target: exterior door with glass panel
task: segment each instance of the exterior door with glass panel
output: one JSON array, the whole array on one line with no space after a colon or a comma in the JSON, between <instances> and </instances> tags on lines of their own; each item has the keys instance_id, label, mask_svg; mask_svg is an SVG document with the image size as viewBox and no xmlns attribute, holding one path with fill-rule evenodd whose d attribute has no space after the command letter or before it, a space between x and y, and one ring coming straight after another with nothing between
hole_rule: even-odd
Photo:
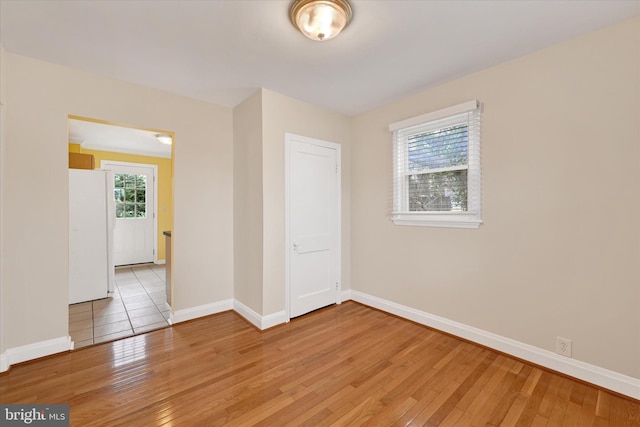
<instances>
[{"instance_id":1,"label":"exterior door with glass panel","mask_svg":"<svg viewBox=\"0 0 640 427\"><path fill-rule=\"evenodd\" d=\"M114 235L114 265L123 265L153 262L155 253L155 205L154 182L158 166L104 161L101 164L102 168L112 170L114 179L114 196L116 217Z\"/></svg>"}]
</instances>

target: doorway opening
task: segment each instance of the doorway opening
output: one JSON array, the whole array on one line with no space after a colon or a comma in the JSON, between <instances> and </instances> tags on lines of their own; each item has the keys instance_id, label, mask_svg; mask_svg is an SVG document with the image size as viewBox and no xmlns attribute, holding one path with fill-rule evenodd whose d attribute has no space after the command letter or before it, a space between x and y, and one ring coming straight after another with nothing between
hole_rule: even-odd
<instances>
[{"instance_id":1,"label":"doorway opening","mask_svg":"<svg viewBox=\"0 0 640 427\"><path fill-rule=\"evenodd\" d=\"M112 241L107 262L97 261L89 249L77 246L85 233L70 223L70 249L70 295L79 293L72 290L89 286L100 289L93 297L84 297L82 301L70 298L69 329L75 348L113 340L167 326L171 313L171 268L165 263L171 259L171 240L165 237L173 229L173 132L112 123L107 121L69 115L69 169L82 168L87 175L106 173L109 181L105 196L112 212L108 217L107 224L90 225L111 236ZM98 267L81 278L76 272L77 266L85 264L81 256L88 256ZM80 200L79 206L70 206L70 218L82 216L83 195L71 197ZM102 269L111 275L107 294L103 294L103 285L95 286L103 274ZM93 244L92 239L84 239L88 248Z\"/></svg>"}]
</instances>

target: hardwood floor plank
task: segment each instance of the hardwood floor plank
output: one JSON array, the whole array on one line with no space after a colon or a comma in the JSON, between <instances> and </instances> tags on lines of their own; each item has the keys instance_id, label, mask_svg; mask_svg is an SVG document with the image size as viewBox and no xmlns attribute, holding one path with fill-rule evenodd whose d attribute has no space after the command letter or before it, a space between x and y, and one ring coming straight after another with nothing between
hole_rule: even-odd
<instances>
[{"instance_id":1,"label":"hardwood floor plank","mask_svg":"<svg viewBox=\"0 0 640 427\"><path fill-rule=\"evenodd\" d=\"M411 408L416 405L417 401L410 397L398 404L392 405L387 405L374 416L368 420L367 425L374 426L388 426L392 425L400 418Z\"/></svg>"},{"instance_id":2,"label":"hardwood floor plank","mask_svg":"<svg viewBox=\"0 0 640 427\"><path fill-rule=\"evenodd\" d=\"M539 414L547 419L551 417L552 411L558 394L560 389L561 378L555 375L550 375L549 384L538 409L538 414Z\"/></svg>"},{"instance_id":3,"label":"hardwood floor plank","mask_svg":"<svg viewBox=\"0 0 640 427\"><path fill-rule=\"evenodd\" d=\"M585 391L583 402L579 416L578 421L578 425L583 426L591 426L595 421L595 412L597 397L597 390L587 387Z\"/></svg>"},{"instance_id":4,"label":"hardwood floor plank","mask_svg":"<svg viewBox=\"0 0 640 427\"><path fill-rule=\"evenodd\" d=\"M517 421L516 426L520 426L522 427L531 425L539 414L539 408L545 394L546 394L550 380L550 376L538 369L536 369L531 377L536 376L535 384L535 388L529 392L526 386L522 388L524 393L529 396L525 407Z\"/></svg>"},{"instance_id":5,"label":"hardwood floor plank","mask_svg":"<svg viewBox=\"0 0 640 427\"><path fill-rule=\"evenodd\" d=\"M528 397L526 394L519 392L512 401L507 412L504 417L501 421L499 425L502 426L517 426L520 417L525 408L527 401Z\"/></svg>"},{"instance_id":6,"label":"hardwood floor plank","mask_svg":"<svg viewBox=\"0 0 640 427\"><path fill-rule=\"evenodd\" d=\"M428 420L428 424L440 425L445 418L455 409L462 398L466 395L473 385L477 382L479 377L486 371L498 355L494 353L489 353L464 380L451 396L446 400Z\"/></svg>"},{"instance_id":7,"label":"hardwood floor plank","mask_svg":"<svg viewBox=\"0 0 640 427\"><path fill-rule=\"evenodd\" d=\"M495 394L499 402L496 406L487 424L494 426L500 426L503 421L514 405L517 399L522 403L522 398L527 396L519 392L534 368L523 364L521 370L516 374L512 371L504 377L503 382L496 390Z\"/></svg>"},{"instance_id":8,"label":"hardwood floor plank","mask_svg":"<svg viewBox=\"0 0 640 427\"><path fill-rule=\"evenodd\" d=\"M140 335L14 366L0 377L0 402L5 403L70 403L72 426L291 426L366 425L370 426L413 425L445 426L506 425L545 426L585 425L602 426L640 426L640 402L616 395L425 327L353 302L348 302L314 312L265 331L259 331L233 312L226 312Z\"/></svg>"},{"instance_id":9,"label":"hardwood floor plank","mask_svg":"<svg viewBox=\"0 0 640 427\"><path fill-rule=\"evenodd\" d=\"M464 411L456 407L452 409L452 410L446 417L439 425L441 427L455 427L465 425L461 423L461 419L464 415ZM471 424L466 424L469 425Z\"/></svg>"},{"instance_id":10,"label":"hardwood floor plank","mask_svg":"<svg viewBox=\"0 0 640 427\"><path fill-rule=\"evenodd\" d=\"M500 400L495 393L497 387L502 384L505 377L510 371L510 367L514 364L514 360L503 356L499 355L491 366L491 370L487 370L486 374L489 375L486 382L482 381L478 381L466 396L459 403L457 407L464 410L464 414L460 419L460 425L470 425L473 423L480 425L487 423L494 409ZM470 403L464 401L469 399Z\"/></svg>"}]
</instances>

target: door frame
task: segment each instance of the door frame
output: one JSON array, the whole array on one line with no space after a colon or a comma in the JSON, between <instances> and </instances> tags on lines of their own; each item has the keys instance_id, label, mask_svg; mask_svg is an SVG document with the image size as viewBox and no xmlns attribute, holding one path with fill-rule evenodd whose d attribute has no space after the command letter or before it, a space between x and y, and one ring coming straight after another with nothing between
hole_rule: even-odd
<instances>
[{"instance_id":1,"label":"door frame","mask_svg":"<svg viewBox=\"0 0 640 427\"><path fill-rule=\"evenodd\" d=\"M292 142L298 142L336 150L336 192L337 196L336 205L336 222L337 226L336 235L337 243L336 248L335 259L337 270L337 291L336 304L341 304L342 300L342 236L341 232L342 220L341 200L342 196L341 187L341 176L342 172L341 153L341 145L339 144L285 132L285 245L285 308L286 322L289 322L291 318L291 292L290 269L291 264L290 253L290 241L291 237L290 222L290 184L291 152Z\"/></svg>"},{"instance_id":2,"label":"door frame","mask_svg":"<svg viewBox=\"0 0 640 427\"><path fill-rule=\"evenodd\" d=\"M154 200L153 207L154 211L153 224L154 229L153 236L153 260L154 264L158 265L158 178L158 165L150 164L127 162L107 160L101 160L100 169L109 169L104 165L124 166L141 167L153 169L153 192Z\"/></svg>"}]
</instances>

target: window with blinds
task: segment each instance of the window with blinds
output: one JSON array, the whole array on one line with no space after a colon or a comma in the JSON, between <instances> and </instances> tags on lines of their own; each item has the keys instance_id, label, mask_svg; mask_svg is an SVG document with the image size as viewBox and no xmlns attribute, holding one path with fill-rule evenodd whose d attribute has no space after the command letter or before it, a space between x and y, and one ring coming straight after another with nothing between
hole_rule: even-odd
<instances>
[{"instance_id":1,"label":"window with blinds","mask_svg":"<svg viewBox=\"0 0 640 427\"><path fill-rule=\"evenodd\" d=\"M469 102L409 119L390 125L393 134L394 180L394 198L392 220L398 225L420 225L471 228L477 228L482 221L480 210L481 206L480 133L480 110L478 101Z\"/></svg>"}]
</instances>

